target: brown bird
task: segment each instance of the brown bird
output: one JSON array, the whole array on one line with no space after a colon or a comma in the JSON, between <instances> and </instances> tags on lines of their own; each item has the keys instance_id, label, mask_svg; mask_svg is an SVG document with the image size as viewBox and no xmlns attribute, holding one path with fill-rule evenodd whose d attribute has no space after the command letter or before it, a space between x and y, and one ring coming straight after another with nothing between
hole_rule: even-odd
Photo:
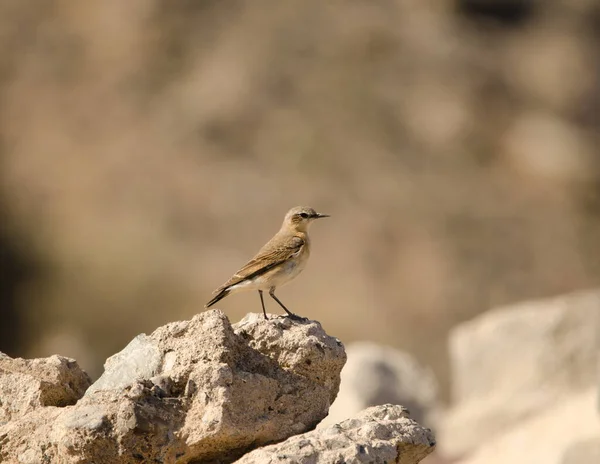
<instances>
[{"instance_id":1,"label":"brown bird","mask_svg":"<svg viewBox=\"0 0 600 464\"><path fill-rule=\"evenodd\" d=\"M287 283L293 279L304 269L310 254L310 243L308 229L313 220L330 216L317 213L313 208L300 206L290 209L285 217L281 228L269 242L265 244L253 258L220 287L213 292L215 296L204 306L208 308L230 294L244 290L258 290L265 319L268 320L263 297L263 291L268 290L269 294L286 312L290 317L299 318L296 314L292 313L275 295L275 289Z\"/></svg>"}]
</instances>

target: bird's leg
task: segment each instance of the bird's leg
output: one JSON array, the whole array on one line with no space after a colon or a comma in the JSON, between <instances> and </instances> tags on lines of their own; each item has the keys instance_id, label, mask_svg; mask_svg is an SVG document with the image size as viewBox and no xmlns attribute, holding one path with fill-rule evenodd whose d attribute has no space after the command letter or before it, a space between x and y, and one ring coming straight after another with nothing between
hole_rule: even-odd
<instances>
[{"instance_id":1,"label":"bird's leg","mask_svg":"<svg viewBox=\"0 0 600 464\"><path fill-rule=\"evenodd\" d=\"M263 292L262 290L258 290L261 302L264 315L265 320L269 320L268 319L266 312L263 296Z\"/></svg>"},{"instance_id":2,"label":"bird's leg","mask_svg":"<svg viewBox=\"0 0 600 464\"><path fill-rule=\"evenodd\" d=\"M269 292L269 294L286 312L286 313L291 317L289 318L302 320L306 318L304 318L295 314L288 310L284 304L275 296L274 292L275 288L271 288Z\"/></svg>"}]
</instances>

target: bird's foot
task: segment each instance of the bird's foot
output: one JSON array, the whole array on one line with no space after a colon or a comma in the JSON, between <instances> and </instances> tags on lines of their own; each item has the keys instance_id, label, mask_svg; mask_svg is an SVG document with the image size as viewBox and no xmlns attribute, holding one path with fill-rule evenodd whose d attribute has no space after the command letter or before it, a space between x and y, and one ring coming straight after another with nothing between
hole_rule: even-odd
<instances>
[{"instance_id":1,"label":"bird's foot","mask_svg":"<svg viewBox=\"0 0 600 464\"><path fill-rule=\"evenodd\" d=\"M308 318L300 316L294 313L289 312L288 314L283 317L288 317L293 320L305 322L309 320Z\"/></svg>"}]
</instances>

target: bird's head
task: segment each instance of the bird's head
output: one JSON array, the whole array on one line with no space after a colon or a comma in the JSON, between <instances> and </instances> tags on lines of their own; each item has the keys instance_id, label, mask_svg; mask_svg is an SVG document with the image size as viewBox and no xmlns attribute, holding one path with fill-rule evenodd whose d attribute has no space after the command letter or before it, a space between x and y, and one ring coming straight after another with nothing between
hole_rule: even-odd
<instances>
[{"instance_id":1,"label":"bird's head","mask_svg":"<svg viewBox=\"0 0 600 464\"><path fill-rule=\"evenodd\" d=\"M290 209L286 215L283 223L283 227L299 231L307 231L309 225L316 219L327 217L330 215L317 213L312 207L298 206Z\"/></svg>"}]
</instances>

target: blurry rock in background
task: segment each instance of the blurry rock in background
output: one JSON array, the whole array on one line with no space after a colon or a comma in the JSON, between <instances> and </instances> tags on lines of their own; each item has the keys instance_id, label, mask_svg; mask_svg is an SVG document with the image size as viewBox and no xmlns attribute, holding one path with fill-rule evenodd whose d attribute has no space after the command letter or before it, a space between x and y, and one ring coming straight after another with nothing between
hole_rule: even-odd
<instances>
[{"instance_id":1,"label":"blurry rock in background","mask_svg":"<svg viewBox=\"0 0 600 464\"><path fill-rule=\"evenodd\" d=\"M427 427L434 429L435 414L439 405L437 382L431 370L422 366L410 355L390 347L380 345L370 342L356 342L346 346L347 360L341 375L340 391L327 416L318 426L323 427L340 422L371 406L386 404L399 404L405 406L416 421Z\"/></svg>"},{"instance_id":2,"label":"blurry rock in background","mask_svg":"<svg viewBox=\"0 0 600 464\"><path fill-rule=\"evenodd\" d=\"M575 392L560 399L526 419L511 425L504 434L490 437L485 437L478 447L471 452L467 458L456 461L460 464L530 464L534 463L553 464L563 464L564 453L572 453L573 446L580 446L582 441L589 442L597 439L600 435L600 421L593 408L595 392L589 388L582 392ZM590 464L598 462L593 460L571 462L571 464ZM477 431L477 422L472 424L472 430ZM587 454L589 449L579 451Z\"/></svg>"},{"instance_id":3,"label":"blurry rock in background","mask_svg":"<svg viewBox=\"0 0 600 464\"><path fill-rule=\"evenodd\" d=\"M529 463L533 462L556 463L567 447L585 437L600 433L600 418L596 409L598 381L598 329L600 325L600 290L573 294L551 299L526 302L511 307L494 309L458 326L451 331L449 346L452 370L454 406L444 414L438 431L439 451L448 456L472 455L464 464L481 464L491 462ZM528 450L523 450L523 443L528 443Z\"/></svg>"},{"instance_id":4,"label":"blurry rock in background","mask_svg":"<svg viewBox=\"0 0 600 464\"><path fill-rule=\"evenodd\" d=\"M573 445L567 449L560 464L577 464L596 463L600 462L600 436L582 441Z\"/></svg>"},{"instance_id":5,"label":"blurry rock in background","mask_svg":"<svg viewBox=\"0 0 600 464\"><path fill-rule=\"evenodd\" d=\"M399 0L335 3L310 0L270 3L268 9L256 2L169 2L162 0L49 3L45 6L10 0L0 3L0 289L0 349L13 356L39 357L57 353L75 358L95 379L105 358L121 349L134 335L199 312L211 291L278 229L282 213L295 204L312 204L335 218L315 233L313 258L301 278L281 291L293 310L316 320L346 343L366 338L406 351L436 372L442 398L448 400L450 380L446 340L451 327L491 307L596 286L600 278L600 156L600 81L597 51L600 44L600 8L597 1L441 1ZM221 306L234 321L259 304L256 294L230 298Z\"/></svg>"}]
</instances>

